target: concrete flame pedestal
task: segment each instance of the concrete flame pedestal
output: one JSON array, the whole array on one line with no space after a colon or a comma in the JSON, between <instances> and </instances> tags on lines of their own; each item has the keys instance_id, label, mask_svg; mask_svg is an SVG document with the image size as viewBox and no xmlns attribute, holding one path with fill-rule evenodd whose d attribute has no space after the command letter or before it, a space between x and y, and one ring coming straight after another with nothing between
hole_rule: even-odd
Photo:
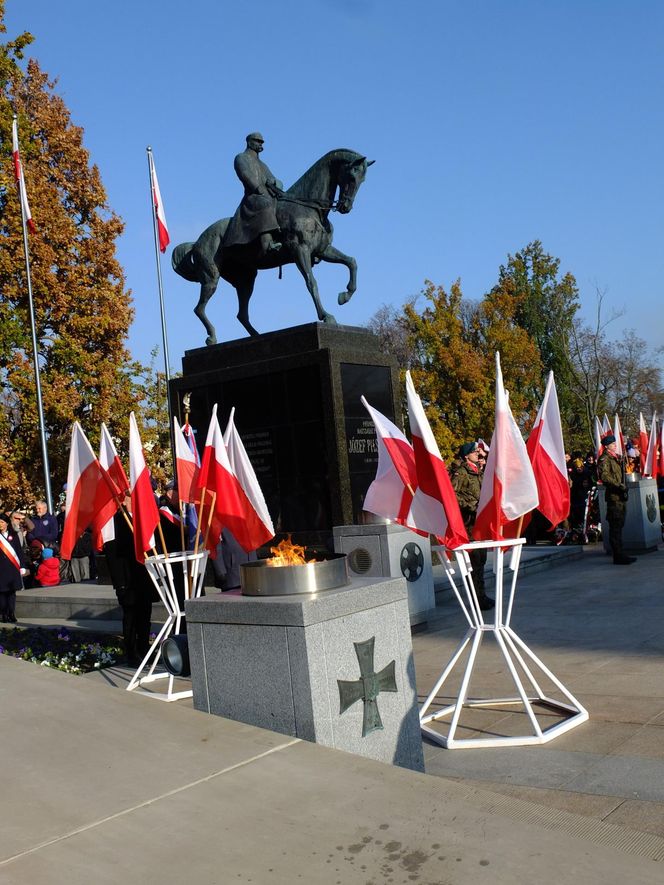
<instances>
[{"instance_id":1,"label":"concrete flame pedestal","mask_svg":"<svg viewBox=\"0 0 664 885\"><path fill-rule=\"evenodd\" d=\"M350 585L308 596L246 597L237 592L187 601L186 608L194 708L418 771L424 771L406 585L403 578L386 579L354 579Z\"/></svg>"}]
</instances>

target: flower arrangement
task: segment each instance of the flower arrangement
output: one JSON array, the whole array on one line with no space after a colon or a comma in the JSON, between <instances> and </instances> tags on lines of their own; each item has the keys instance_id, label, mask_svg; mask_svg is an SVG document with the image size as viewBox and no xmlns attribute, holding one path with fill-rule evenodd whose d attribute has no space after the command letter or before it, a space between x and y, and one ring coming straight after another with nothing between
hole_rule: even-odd
<instances>
[{"instance_id":1,"label":"flower arrangement","mask_svg":"<svg viewBox=\"0 0 664 885\"><path fill-rule=\"evenodd\" d=\"M56 629L15 627L0 630L0 652L14 657L73 674L79 674L110 666L118 662L122 657L122 646L119 637L111 635L103 635L82 631L69 631L63 627Z\"/></svg>"}]
</instances>

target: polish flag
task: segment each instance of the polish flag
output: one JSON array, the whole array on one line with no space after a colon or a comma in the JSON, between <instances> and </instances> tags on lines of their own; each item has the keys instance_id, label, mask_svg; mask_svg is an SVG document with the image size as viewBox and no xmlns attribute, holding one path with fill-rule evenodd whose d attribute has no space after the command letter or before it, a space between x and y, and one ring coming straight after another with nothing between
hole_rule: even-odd
<instances>
[{"instance_id":1,"label":"polish flag","mask_svg":"<svg viewBox=\"0 0 664 885\"><path fill-rule=\"evenodd\" d=\"M613 433L610 423L609 418L605 412L602 423L602 435L611 434Z\"/></svg>"},{"instance_id":2,"label":"polish flag","mask_svg":"<svg viewBox=\"0 0 664 885\"><path fill-rule=\"evenodd\" d=\"M524 441L512 415L503 383L499 354L496 352L496 387L495 426L484 474L473 535L476 540L498 540L503 537L502 527L509 522L517 520L537 507L539 502L536 480Z\"/></svg>"},{"instance_id":3,"label":"polish flag","mask_svg":"<svg viewBox=\"0 0 664 885\"><path fill-rule=\"evenodd\" d=\"M256 537L256 542L251 549L255 549L273 538L275 533L272 521L261 489L253 467L234 423L234 417L235 407L231 411L223 439L231 467L246 496L249 504L255 513L259 522L263 527L262 537Z\"/></svg>"},{"instance_id":4,"label":"polish flag","mask_svg":"<svg viewBox=\"0 0 664 885\"><path fill-rule=\"evenodd\" d=\"M619 418L616 413L614 421L614 427L613 432L616 438L616 454L620 456L625 456L625 443Z\"/></svg>"},{"instance_id":5,"label":"polish flag","mask_svg":"<svg viewBox=\"0 0 664 885\"><path fill-rule=\"evenodd\" d=\"M15 179L18 185L23 216L31 233L35 233L36 227L32 219L31 213L28 201L23 170L19 150L17 120L14 116L12 129L13 155L13 162Z\"/></svg>"},{"instance_id":6,"label":"polish flag","mask_svg":"<svg viewBox=\"0 0 664 885\"><path fill-rule=\"evenodd\" d=\"M217 405L215 404L211 418L198 480L198 488L203 489L216 494L213 511L213 520L208 537L208 549L211 553L216 549L222 528L228 528L242 548L247 552L254 550L262 543L261 538L265 538L266 528L258 516L232 469L217 418Z\"/></svg>"},{"instance_id":7,"label":"polish flag","mask_svg":"<svg viewBox=\"0 0 664 885\"><path fill-rule=\"evenodd\" d=\"M75 544L87 527L93 525L96 515L108 509L110 503L115 501L117 490L113 482L94 454L91 446L78 422L74 422L73 426L67 478L67 483L65 520L60 550L62 559L70 560Z\"/></svg>"},{"instance_id":8,"label":"polish flag","mask_svg":"<svg viewBox=\"0 0 664 885\"><path fill-rule=\"evenodd\" d=\"M410 509L409 521L419 529L435 535L440 542L451 550L469 541L456 495L420 399L415 389L409 372L406 372L406 384L409 418L417 479L417 485Z\"/></svg>"},{"instance_id":9,"label":"polish flag","mask_svg":"<svg viewBox=\"0 0 664 885\"><path fill-rule=\"evenodd\" d=\"M360 400L368 412L376 428L378 453L378 462L376 476L367 492L362 506L364 510L416 531L416 527L409 520L409 513L417 485L417 475L413 448L403 433L384 415L369 405L363 395ZM428 536L428 531L419 533Z\"/></svg>"},{"instance_id":10,"label":"polish flag","mask_svg":"<svg viewBox=\"0 0 664 885\"><path fill-rule=\"evenodd\" d=\"M146 552L155 546L154 532L159 523L159 514L150 480L150 474L146 464L135 416L131 411L130 416L129 441L129 458L131 499L135 554L138 562L144 564Z\"/></svg>"},{"instance_id":11,"label":"polish flag","mask_svg":"<svg viewBox=\"0 0 664 885\"><path fill-rule=\"evenodd\" d=\"M640 461L640 471L642 475L645 475L646 461L646 454L647 454L649 438L646 426L642 413L639 413L639 439Z\"/></svg>"},{"instance_id":12,"label":"polish flag","mask_svg":"<svg viewBox=\"0 0 664 885\"><path fill-rule=\"evenodd\" d=\"M604 450L601 440L604 434L602 429L602 425L596 415L594 418L594 429L595 451L597 460L601 455Z\"/></svg>"},{"instance_id":13,"label":"polish flag","mask_svg":"<svg viewBox=\"0 0 664 885\"><path fill-rule=\"evenodd\" d=\"M662 421L660 425L659 447L658 466L658 476L664 476L664 421Z\"/></svg>"},{"instance_id":14,"label":"polish flag","mask_svg":"<svg viewBox=\"0 0 664 885\"><path fill-rule=\"evenodd\" d=\"M643 475L657 478L657 427L656 412L654 412L652 418L651 429L648 444Z\"/></svg>"},{"instance_id":15,"label":"polish flag","mask_svg":"<svg viewBox=\"0 0 664 885\"><path fill-rule=\"evenodd\" d=\"M539 498L538 510L550 521L552 528L568 517L570 510L570 492L559 408L553 372L550 372L543 400L526 446L535 477Z\"/></svg>"},{"instance_id":16,"label":"polish flag","mask_svg":"<svg viewBox=\"0 0 664 885\"><path fill-rule=\"evenodd\" d=\"M199 470L200 465L197 456L191 448L183 431L180 427L176 417L173 418L176 455L176 469L178 488L178 494L181 501L185 503L194 503L201 497L196 495Z\"/></svg>"},{"instance_id":17,"label":"polish flag","mask_svg":"<svg viewBox=\"0 0 664 885\"><path fill-rule=\"evenodd\" d=\"M159 246L161 253L165 252L170 242L170 238L168 230L161 196L153 157L151 149L148 153L149 160L151 183L153 204L157 222Z\"/></svg>"},{"instance_id":18,"label":"polish flag","mask_svg":"<svg viewBox=\"0 0 664 885\"><path fill-rule=\"evenodd\" d=\"M95 543L96 549L101 550L104 543L115 539L115 535L113 518L122 502L123 494L130 486L126 473L115 448L112 438L104 422L101 423L99 462L108 473L118 490L118 497L111 502L106 510L98 515L95 520Z\"/></svg>"}]
</instances>

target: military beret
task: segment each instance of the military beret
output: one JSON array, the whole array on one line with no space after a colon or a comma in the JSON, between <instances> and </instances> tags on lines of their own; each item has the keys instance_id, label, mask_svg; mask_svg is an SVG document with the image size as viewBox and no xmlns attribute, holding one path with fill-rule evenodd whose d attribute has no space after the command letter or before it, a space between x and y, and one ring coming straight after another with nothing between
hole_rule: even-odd
<instances>
[{"instance_id":1,"label":"military beret","mask_svg":"<svg viewBox=\"0 0 664 885\"><path fill-rule=\"evenodd\" d=\"M615 442L616 442L616 437L612 434L608 434L601 439L602 445L607 446Z\"/></svg>"},{"instance_id":2,"label":"military beret","mask_svg":"<svg viewBox=\"0 0 664 885\"><path fill-rule=\"evenodd\" d=\"M463 444L460 448L460 455L465 458L472 453L477 450L478 446L477 442L468 442Z\"/></svg>"}]
</instances>

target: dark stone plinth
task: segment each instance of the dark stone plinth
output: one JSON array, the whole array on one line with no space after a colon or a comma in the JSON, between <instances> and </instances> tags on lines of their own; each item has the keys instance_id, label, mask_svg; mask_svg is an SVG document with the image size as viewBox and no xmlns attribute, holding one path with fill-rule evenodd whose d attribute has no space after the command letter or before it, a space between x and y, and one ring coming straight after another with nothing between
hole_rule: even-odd
<instances>
[{"instance_id":1,"label":"dark stone plinth","mask_svg":"<svg viewBox=\"0 0 664 885\"><path fill-rule=\"evenodd\" d=\"M377 455L374 427L360 401L361 395L393 421L398 413L398 367L396 361L382 350L379 339L365 329L314 323L185 352L182 377L170 382L174 411L182 416L182 395L191 390L191 423L197 430L198 447L202 449L211 411L216 401L222 432L231 409L235 405L235 422L256 472L278 534L291 533L297 542L333 549L332 526L342 524L356 524L363 521L362 506L368 487L375 475Z\"/></svg>"}]
</instances>

